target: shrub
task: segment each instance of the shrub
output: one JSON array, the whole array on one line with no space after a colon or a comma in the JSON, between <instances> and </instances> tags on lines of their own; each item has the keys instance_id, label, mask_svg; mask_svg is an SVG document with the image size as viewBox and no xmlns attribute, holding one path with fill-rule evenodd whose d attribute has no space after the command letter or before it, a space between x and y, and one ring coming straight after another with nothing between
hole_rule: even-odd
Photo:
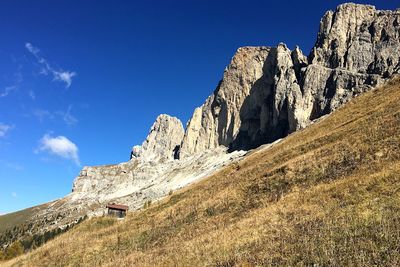
<instances>
[{"instance_id":1,"label":"shrub","mask_svg":"<svg viewBox=\"0 0 400 267\"><path fill-rule=\"evenodd\" d=\"M145 209L150 207L151 205L151 200L147 200L144 204L143 208Z\"/></svg>"},{"instance_id":2,"label":"shrub","mask_svg":"<svg viewBox=\"0 0 400 267\"><path fill-rule=\"evenodd\" d=\"M5 254L5 259L10 259L18 256L24 253L24 248L20 241L16 241L11 244L11 245L7 247L4 254Z\"/></svg>"}]
</instances>

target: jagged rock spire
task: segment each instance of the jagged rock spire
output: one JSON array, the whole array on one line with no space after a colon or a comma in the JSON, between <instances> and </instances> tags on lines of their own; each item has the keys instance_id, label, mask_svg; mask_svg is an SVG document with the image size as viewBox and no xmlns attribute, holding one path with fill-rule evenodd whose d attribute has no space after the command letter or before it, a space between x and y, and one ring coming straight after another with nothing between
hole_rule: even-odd
<instances>
[{"instance_id":1,"label":"jagged rock spire","mask_svg":"<svg viewBox=\"0 0 400 267\"><path fill-rule=\"evenodd\" d=\"M183 126L181 122L178 118L169 116L165 114L160 114L152 126L148 135L146 139L141 146L134 146L131 153L131 158L140 158L147 161L159 161L172 160L176 156L177 150L180 145L184 134L184 130Z\"/></svg>"}]
</instances>

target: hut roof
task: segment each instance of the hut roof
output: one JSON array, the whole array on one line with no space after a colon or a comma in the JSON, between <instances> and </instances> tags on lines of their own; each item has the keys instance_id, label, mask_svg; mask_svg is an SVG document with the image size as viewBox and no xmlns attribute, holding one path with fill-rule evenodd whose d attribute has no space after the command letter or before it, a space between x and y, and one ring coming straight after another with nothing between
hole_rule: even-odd
<instances>
[{"instance_id":1,"label":"hut roof","mask_svg":"<svg viewBox=\"0 0 400 267\"><path fill-rule=\"evenodd\" d=\"M111 209L122 210L127 211L129 207L126 205L124 205L112 203L113 204L109 204L105 207Z\"/></svg>"}]
</instances>

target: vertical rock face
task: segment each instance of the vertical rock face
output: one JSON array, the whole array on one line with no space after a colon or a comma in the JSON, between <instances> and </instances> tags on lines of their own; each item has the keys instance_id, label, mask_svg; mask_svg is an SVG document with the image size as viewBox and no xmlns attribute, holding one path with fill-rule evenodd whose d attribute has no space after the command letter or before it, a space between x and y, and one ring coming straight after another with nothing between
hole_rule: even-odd
<instances>
[{"instance_id":1,"label":"vertical rock face","mask_svg":"<svg viewBox=\"0 0 400 267\"><path fill-rule=\"evenodd\" d=\"M241 125L240 110L246 98L254 87L259 87L260 85L256 83L263 74L263 67L271 48L263 47L243 47L238 50L225 71L223 78L213 93L202 106L196 109L192 117L188 123L185 135L183 139L181 150L181 155L183 156L213 148L221 145L228 146L233 140Z\"/></svg>"},{"instance_id":2,"label":"vertical rock face","mask_svg":"<svg viewBox=\"0 0 400 267\"><path fill-rule=\"evenodd\" d=\"M308 59L297 46L292 52L283 43L275 47L243 47L238 50L225 72L222 80L214 92L201 107L197 108L187 126L181 149L181 156L188 155L222 145L235 149L249 149L285 136L294 131L305 127L313 120L334 110L355 96L381 83L387 78L400 71L400 11L377 11L374 6L354 4L344 4L337 7L336 12L328 11L321 20L317 41Z\"/></svg>"},{"instance_id":3,"label":"vertical rock face","mask_svg":"<svg viewBox=\"0 0 400 267\"><path fill-rule=\"evenodd\" d=\"M337 7L336 12L328 11L322 19L316 44L311 53L310 58L311 65L307 67L303 77L304 104L308 107L312 106L310 119L315 119L334 110L357 94L361 93L380 83L395 73L399 73L400 65L400 11L380 11L369 5L344 4Z\"/></svg>"},{"instance_id":4,"label":"vertical rock face","mask_svg":"<svg viewBox=\"0 0 400 267\"><path fill-rule=\"evenodd\" d=\"M338 7L336 12L328 11L322 19L320 25L320 29L316 44L311 54L312 62L322 65L329 68L344 68L350 71L365 73L378 74L384 76L388 76L399 69L399 35L400 11L377 11L374 6L350 4L343 4Z\"/></svg>"},{"instance_id":5,"label":"vertical rock face","mask_svg":"<svg viewBox=\"0 0 400 267\"><path fill-rule=\"evenodd\" d=\"M274 140L304 126L308 123L308 119L302 110L302 94L300 83L303 68L308 65L308 61L299 48L290 51L284 43L275 48L265 47L245 47L238 50L227 69L225 70L223 79L218 86L213 95L209 97L204 105L196 109L189 123L182 143L181 152L183 156L219 146L229 146L233 149L248 148L254 147L266 142Z\"/></svg>"},{"instance_id":6,"label":"vertical rock face","mask_svg":"<svg viewBox=\"0 0 400 267\"><path fill-rule=\"evenodd\" d=\"M257 85L251 91L240 110L240 115L242 124L231 146L234 149L238 149L255 147L263 143L269 142L286 135L303 125L302 113L299 114L300 108L298 100L302 97L302 93L299 83L300 72L302 67L307 64L307 59L297 47L294 51L290 51L284 44L280 44L275 48L271 48L267 59L264 63L262 77L257 81Z\"/></svg>"},{"instance_id":7,"label":"vertical rock face","mask_svg":"<svg viewBox=\"0 0 400 267\"><path fill-rule=\"evenodd\" d=\"M170 116L165 114L160 114L152 126L148 135L146 139L141 146L134 146L131 153L131 158L140 158L147 161L166 161L174 159L177 155L177 150L178 150L184 135L184 129L182 124L180 120L175 117Z\"/></svg>"}]
</instances>

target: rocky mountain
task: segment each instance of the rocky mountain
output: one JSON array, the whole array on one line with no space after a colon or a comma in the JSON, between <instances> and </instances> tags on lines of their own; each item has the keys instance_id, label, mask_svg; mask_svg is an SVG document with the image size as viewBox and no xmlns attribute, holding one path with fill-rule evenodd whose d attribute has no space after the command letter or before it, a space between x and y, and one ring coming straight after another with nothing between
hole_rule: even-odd
<instances>
[{"instance_id":1,"label":"rocky mountain","mask_svg":"<svg viewBox=\"0 0 400 267\"><path fill-rule=\"evenodd\" d=\"M184 130L183 126L181 122L178 118L169 116L165 114L160 114L152 126L148 135L146 139L141 146L134 146L131 155L131 159L140 157L141 158L150 161L166 161L171 160L178 157L178 153L181 141L184 135Z\"/></svg>"},{"instance_id":2,"label":"rocky mountain","mask_svg":"<svg viewBox=\"0 0 400 267\"><path fill-rule=\"evenodd\" d=\"M267 59L271 49L267 47L240 47L225 71L223 78L212 95L208 97L205 103L194 111L193 115L188 123L184 138L182 142L181 151L182 156L188 155L217 147L220 145L229 146L234 140L242 124L240 111L243 106L245 101L255 88L262 88L266 85L258 82L263 75L263 67Z\"/></svg>"},{"instance_id":3,"label":"rocky mountain","mask_svg":"<svg viewBox=\"0 0 400 267\"><path fill-rule=\"evenodd\" d=\"M386 79L400 70L400 11L386 11L376 10L374 6L349 3L338 6L335 12L329 10L321 20L316 44L307 58L297 46L294 50L289 50L285 44L280 44L276 47L240 47L225 71L223 78L214 92L203 105L195 110L188 124L181 146L181 155L187 155L222 145L235 149L249 149L285 136L292 132L305 127L312 121L336 109L355 96L380 84Z\"/></svg>"},{"instance_id":4,"label":"rocky mountain","mask_svg":"<svg viewBox=\"0 0 400 267\"><path fill-rule=\"evenodd\" d=\"M223 77L214 92L203 105L195 110L185 129L179 119L164 114L157 117L142 145L133 147L130 161L116 165L85 167L74 181L73 192L69 197L71 202L102 207L106 203L113 200L127 203L133 208L138 208L146 201L159 198L174 190L211 173L230 162L240 159L247 149L253 148L265 143L270 143L308 125L314 120L333 111L355 96L380 84L400 70L400 11L378 11L373 6L353 4L344 4L337 7L336 12L328 11L320 22L320 28L315 46L307 58L298 47L291 51L285 44L280 44L276 47L240 47L224 72ZM226 154L227 149L239 151L232 154ZM92 208L95 214L103 209Z\"/></svg>"},{"instance_id":5,"label":"rocky mountain","mask_svg":"<svg viewBox=\"0 0 400 267\"><path fill-rule=\"evenodd\" d=\"M354 99L351 103L304 129L296 132L269 147L262 146L253 150L242 160L226 166L218 172L195 184L171 194L163 200L131 213L123 221L108 217L91 218L37 249L12 261L7 266L65 266L393 266L399 266L400 222L400 112L400 77Z\"/></svg>"},{"instance_id":6,"label":"rocky mountain","mask_svg":"<svg viewBox=\"0 0 400 267\"><path fill-rule=\"evenodd\" d=\"M37 222L46 230L62 227L80 218L85 214L94 215L102 214L105 210L105 204L112 201L128 204L132 210L139 208L147 201L158 199L179 188L214 173L229 163L240 160L246 153L245 151L263 144L270 143L306 126L315 120L335 110L357 95L383 83L392 76L400 71L400 10L392 11L376 10L374 6L354 4L344 4L337 7L336 11L328 11L321 20L316 43L309 56L305 56L298 46L291 51L283 42L276 47L242 47L237 50L215 90L207 99L203 105L195 110L185 129L179 119L165 115L160 115L153 124L145 141L132 149L130 161L121 164L91 167L85 167L74 181L73 192L64 198L51 204L49 208L44 208L26 221Z\"/></svg>"}]
</instances>

